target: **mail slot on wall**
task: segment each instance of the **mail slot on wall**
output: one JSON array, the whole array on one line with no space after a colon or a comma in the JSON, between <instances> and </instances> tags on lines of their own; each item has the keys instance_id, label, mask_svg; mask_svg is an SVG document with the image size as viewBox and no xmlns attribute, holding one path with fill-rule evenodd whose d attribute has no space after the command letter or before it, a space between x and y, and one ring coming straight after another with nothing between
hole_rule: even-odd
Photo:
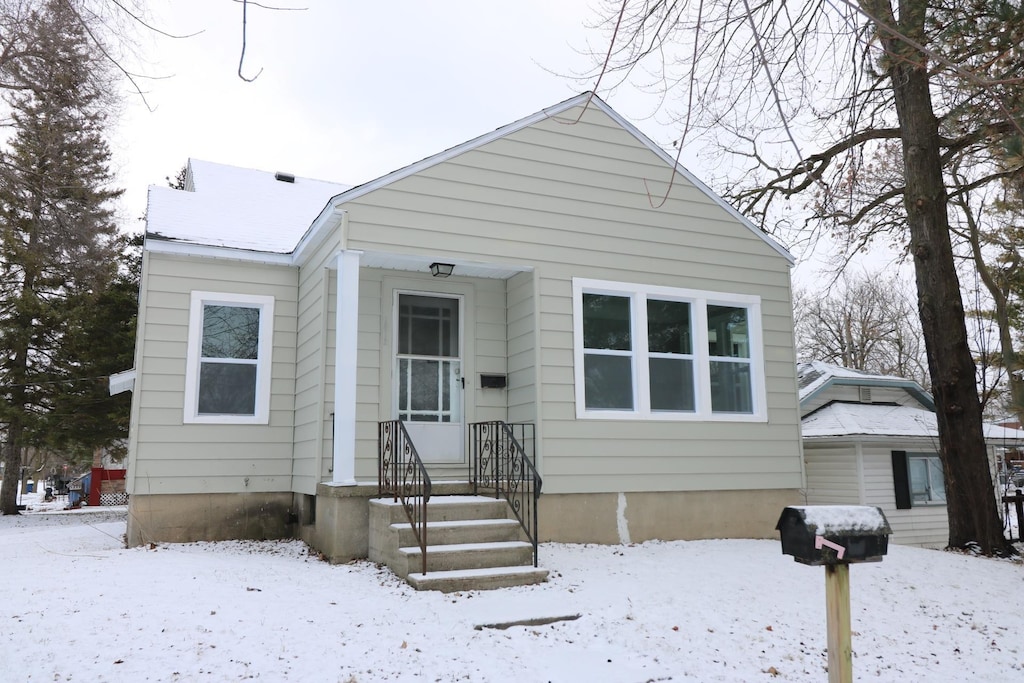
<instances>
[{"instance_id":1,"label":"mail slot on wall","mask_svg":"<svg viewBox=\"0 0 1024 683\"><path fill-rule=\"evenodd\" d=\"M879 508L870 506L792 506L784 508L776 528L780 532L783 553L794 557L795 561L812 566L844 564L881 561L887 553L888 539L891 529L883 513Z\"/></svg>"},{"instance_id":2,"label":"mail slot on wall","mask_svg":"<svg viewBox=\"0 0 1024 683\"><path fill-rule=\"evenodd\" d=\"M503 374L480 374L480 384L481 388L506 388L507 384L507 376Z\"/></svg>"}]
</instances>

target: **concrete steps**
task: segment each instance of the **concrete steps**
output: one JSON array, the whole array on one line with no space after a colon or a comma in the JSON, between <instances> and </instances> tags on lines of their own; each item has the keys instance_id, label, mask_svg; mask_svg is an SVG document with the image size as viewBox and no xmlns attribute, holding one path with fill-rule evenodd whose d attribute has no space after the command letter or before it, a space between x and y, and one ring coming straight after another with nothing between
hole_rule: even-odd
<instances>
[{"instance_id":1,"label":"concrete steps","mask_svg":"<svg viewBox=\"0 0 1024 683\"><path fill-rule=\"evenodd\" d=\"M400 502L384 499L370 500L369 559L384 564L418 590L437 590L445 592L488 589L537 583L547 580L547 570L533 568L533 547L525 538L506 501L479 496L432 496L427 506L427 574L422 574L422 553Z\"/></svg>"}]
</instances>

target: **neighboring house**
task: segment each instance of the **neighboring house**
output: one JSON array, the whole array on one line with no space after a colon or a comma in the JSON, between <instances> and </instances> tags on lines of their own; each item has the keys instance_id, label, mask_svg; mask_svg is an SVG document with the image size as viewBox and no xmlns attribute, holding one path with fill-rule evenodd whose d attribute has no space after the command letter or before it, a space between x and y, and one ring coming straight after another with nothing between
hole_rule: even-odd
<instances>
[{"instance_id":1,"label":"neighboring house","mask_svg":"<svg viewBox=\"0 0 1024 683\"><path fill-rule=\"evenodd\" d=\"M435 480L467 478L467 423L496 420L534 424L533 453L544 483L539 512L541 541L610 542L716 537L773 537L780 509L798 501L803 479L797 404L789 253L733 210L597 97L584 94L355 188L191 160L184 191L152 186L149 192L135 370L114 380L118 388L133 390L128 482L130 497L128 542L296 536L338 561L367 555L367 500L377 494L378 422L402 418Z\"/></svg>"},{"instance_id":2,"label":"neighboring house","mask_svg":"<svg viewBox=\"0 0 1024 683\"><path fill-rule=\"evenodd\" d=\"M948 542L948 522L934 402L930 394L912 380L891 376L877 375L818 362L798 365L803 444L806 474L806 503L880 506L893 529L892 543L943 548ZM1024 444L1024 432L986 423L984 430L993 482L998 482L998 471L1002 450Z\"/></svg>"}]
</instances>

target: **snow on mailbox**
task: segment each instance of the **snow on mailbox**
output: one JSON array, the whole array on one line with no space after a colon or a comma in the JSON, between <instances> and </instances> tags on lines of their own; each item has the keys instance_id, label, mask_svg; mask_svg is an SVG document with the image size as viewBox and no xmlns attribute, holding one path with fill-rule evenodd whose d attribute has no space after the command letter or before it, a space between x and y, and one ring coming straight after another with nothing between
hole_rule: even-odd
<instances>
[{"instance_id":1,"label":"snow on mailbox","mask_svg":"<svg viewBox=\"0 0 1024 683\"><path fill-rule=\"evenodd\" d=\"M888 539L891 529L883 513L879 508L870 506L844 506L817 505L813 506L790 506L783 510L776 528L780 532L783 554L794 556L795 561L811 566L844 564L881 561L887 553Z\"/></svg>"}]
</instances>

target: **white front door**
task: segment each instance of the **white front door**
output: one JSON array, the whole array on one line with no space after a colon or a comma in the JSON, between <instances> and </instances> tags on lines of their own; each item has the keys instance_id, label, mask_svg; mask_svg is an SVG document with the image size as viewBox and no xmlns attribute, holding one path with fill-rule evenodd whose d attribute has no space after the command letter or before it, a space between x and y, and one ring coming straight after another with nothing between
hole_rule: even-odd
<instances>
[{"instance_id":1,"label":"white front door","mask_svg":"<svg viewBox=\"0 0 1024 683\"><path fill-rule=\"evenodd\" d=\"M397 417L402 420L422 460L426 463L463 463L463 410L461 298L444 296L398 293L394 375Z\"/></svg>"}]
</instances>

